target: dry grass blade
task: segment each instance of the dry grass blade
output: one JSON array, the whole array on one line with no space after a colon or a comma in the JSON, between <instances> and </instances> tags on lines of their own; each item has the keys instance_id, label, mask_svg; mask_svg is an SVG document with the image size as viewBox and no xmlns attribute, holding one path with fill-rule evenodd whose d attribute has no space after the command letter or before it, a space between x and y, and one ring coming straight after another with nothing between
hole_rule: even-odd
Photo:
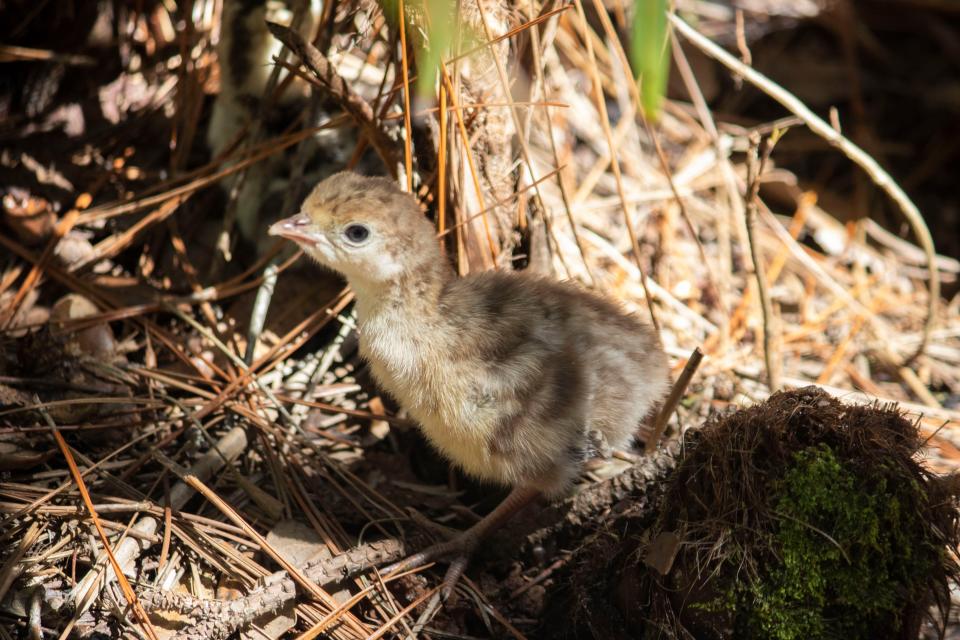
<instances>
[{"instance_id":1,"label":"dry grass blade","mask_svg":"<svg viewBox=\"0 0 960 640\"><path fill-rule=\"evenodd\" d=\"M21 536L16 548L0 568L0 600L7 596L8 591L20 574L22 570L19 566L29 550L38 539L43 531L43 529L38 522L32 522L25 532Z\"/></svg>"},{"instance_id":2,"label":"dry grass blade","mask_svg":"<svg viewBox=\"0 0 960 640\"><path fill-rule=\"evenodd\" d=\"M408 61L408 48L406 34L406 27L407 19L404 7L404 0L398 0L397 4L400 39L400 53L403 88L404 112L404 154L405 182L407 192L413 193L412 136L410 88L410 81Z\"/></svg>"},{"instance_id":3,"label":"dry grass blade","mask_svg":"<svg viewBox=\"0 0 960 640\"><path fill-rule=\"evenodd\" d=\"M8 45L0 45L0 62L10 62L20 60L33 60L61 62L69 65L82 66L91 66L96 64L95 60L89 56L70 54L60 54L50 50L37 48Z\"/></svg>"},{"instance_id":4,"label":"dry grass blade","mask_svg":"<svg viewBox=\"0 0 960 640\"><path fill-rule=\"evenodd\" d=\"M46 245L38 260L34 263L13 299L6 308L1 310L5 321L1 329L8 329L13 321L21 304L34 287L46 267L58 243L73 227L78 221L81 208L90 202L89 195L82 200L78 199L77 206L66 214L55 228L51 238Z\"/></svg>"},{"instance_id":5,"label":"dry grass blade","mask_svg":"<svg viewBox=\"0 0 960 640\"><path fill-rule=\"evenodd\" d=\"M128 604L146 636L152 640L158 640L158 635L122 570L94 506L83 478L77 466L70 449L50 415L45 408L40 407L40 411L50 427L57 444L66 460L70 472L84 502L113 570L116 579Z\"/></svg>"},{"instance_id":6,"label":"dry grass blade","mask_svg":"<svg viewBox=\"0 0 960 640\"><path fill-rule=\"evenodd\" d=\"M446 229L447 184L448 146L447 95L446 83L441 81L438 86L439 97L438 101L439 109L439 138L437 160L438 169L437 190L437 229L439 234L444 234Z\"/></svg>"}]
</instances>

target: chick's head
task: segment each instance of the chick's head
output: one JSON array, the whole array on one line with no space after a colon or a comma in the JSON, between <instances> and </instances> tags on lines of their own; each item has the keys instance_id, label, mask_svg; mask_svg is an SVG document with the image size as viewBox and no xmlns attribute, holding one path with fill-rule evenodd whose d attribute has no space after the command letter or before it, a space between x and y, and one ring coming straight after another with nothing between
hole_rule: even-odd
<instances>
[{"instance_id":1,"label":"chick's head","mask_svg":"<svg viewBox=\"0 0 960 640\"><path fill-rule=\"evenodd\" d=\"M311 257L320 263L343 274L350 280L376 283L394 280L426 263L439 258L439 251L433 228L421 212L413 196L403 192L389 179L378 177L364 177L347 171L329 177L318 184L304 201L300 212L271 226L269 233L294 241Z\"/></svg>"}]
</instances>

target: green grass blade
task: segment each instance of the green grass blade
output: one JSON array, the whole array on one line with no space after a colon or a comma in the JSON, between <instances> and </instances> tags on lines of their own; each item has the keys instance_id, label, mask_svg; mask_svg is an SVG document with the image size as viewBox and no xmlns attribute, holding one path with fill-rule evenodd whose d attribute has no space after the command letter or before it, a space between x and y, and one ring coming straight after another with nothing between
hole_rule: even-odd
<instances>
[{"instance_id":1,"label":"green grass blade","mask_svg":"<svg viewBox=\"0 0 960 640\"><path fill-rule=\"evenodd\" d=\"M633 67L638 76L642 107L646 117L652 121L658 120L665 91L667 78L669 71L669 48L667 44L667 0L636 0L632 30L631 54Z\"/></svg>"}]
</instances>

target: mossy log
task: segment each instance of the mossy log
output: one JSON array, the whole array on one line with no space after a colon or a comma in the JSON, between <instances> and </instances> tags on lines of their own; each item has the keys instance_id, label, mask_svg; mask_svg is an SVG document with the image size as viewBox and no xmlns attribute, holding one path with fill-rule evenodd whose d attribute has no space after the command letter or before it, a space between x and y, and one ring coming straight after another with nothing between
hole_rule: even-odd
<instances>
[{"instance_id":1,"label":"mossy log","mask_svg":"<svg viewBox=\"0 0 960 640\"><path fill-rule=\"evenodd\" d=\"M544 638L773 638L779 640L818 638L918 638L924 622L935 630L947 616L950 587L957 577L958 512L955 492L917 459L922 442L916 426L893 407L846 406L814 387L772 395L767 402L712 419L701 428L689 432L656 504L635 502L610 511L575 553L566 575L556 580L544 617Z\"/></svg>"}]
</instances>

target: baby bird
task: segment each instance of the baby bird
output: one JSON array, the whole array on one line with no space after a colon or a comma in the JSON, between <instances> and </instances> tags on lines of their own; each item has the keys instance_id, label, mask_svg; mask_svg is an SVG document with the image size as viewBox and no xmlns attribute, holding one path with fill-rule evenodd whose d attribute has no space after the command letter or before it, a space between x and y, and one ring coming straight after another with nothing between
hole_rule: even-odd
<instances>
[{"instance_id":1,"label":"baby bird","mask_svg":"<svg viewBox=\"0 0 960 640\"><path fill-rule=\"evenodd\" d=\"M667 362L654 330L610 301L572 284L513 272L485 272L457 278L442 256L433 226L422 214L415 199L387 179L343 172L322 180L305 200L300 213L273 224L269 233L295 241L309 257L345 276L356 295L360 350L378 383L396 399L420 425L428 440L449 460L476 478L513 487L511 494L489 515L451 540L411 556L391 569L408 569L445 557L453 557L442 587L444 598L453 590L479 540L540 494L557 498L568 492L586 460L600 448L625 448L642 420L665 394L668 384Z\"/></svg>"}]
</instances>

